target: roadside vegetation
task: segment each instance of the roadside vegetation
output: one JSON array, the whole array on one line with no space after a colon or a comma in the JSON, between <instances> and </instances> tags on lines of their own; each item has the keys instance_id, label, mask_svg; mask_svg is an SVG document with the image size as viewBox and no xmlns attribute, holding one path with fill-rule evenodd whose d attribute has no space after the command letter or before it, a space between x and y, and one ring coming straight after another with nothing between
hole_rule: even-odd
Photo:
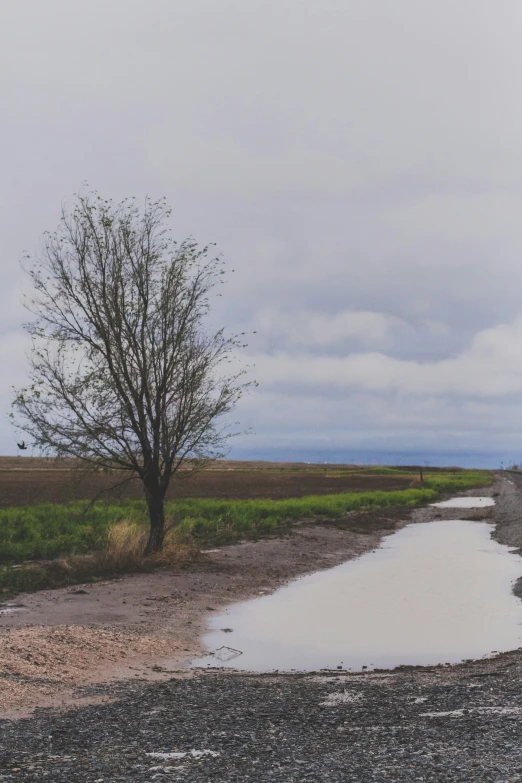
<instances>
[{"instance_id":1,"label":"roadside vegetation","mask_svg":"<svg viewBox=\"0 0 522 783\"><path fill-rule=\"evenodd\" d=\"M195 471L227 452L232 433L223 421L254 382L244 380L245 369L237 369L238 350L246 346L241 335L227 334L223 328L211 333L207 320L212 292L223 283L224 263L220 257L210 258L210 246L201 247L191 238L178 243L168 234L171 211L163 200L146 200L141 208L133 198L116 203L101 198L96 192L82 192L63 206L58 230L44 234L38 256L23 261L33 289L24 302L32 317L24 326L31 339L28 385L15 391L11 416L17 427L41 453L78 460L81 465L99 470L118 471L141 482L149 519L149 536L144 543L145 556L161 552L166 534L165 500L171 480L184 465ZM229 373L232 356L236 369ZM23 450L27 448L24 440L18 446Z\"/></svg>"},{"instance_id":2,"label":"roadside vegetation","mask_svg":"<svg viewBox=\"0 0 522 783\"><path fill-rule=\"evenodd\" d=\"M337 519L352 511L395 506L415 506L435 501L442 493L455 492L490 484L494 478L488 471L457 471L453 472L425 472L423 485L405 490L331 494L281 500L230 500L190 499L166 502L165 506L167 529L163 551L147 556L143 555L148 529L149 516L146 501L96 502L86 509L86 502L78 501L66 504L41 504L0 510L0 591L7 595L23 590L37 589L100 579L120 573L186 563L195 557L201 547L220 545L244 539L253 539L283 531L299 519ZM417 474L412 474L412 484L417 480Z\"/></svg>"}]
</instances>

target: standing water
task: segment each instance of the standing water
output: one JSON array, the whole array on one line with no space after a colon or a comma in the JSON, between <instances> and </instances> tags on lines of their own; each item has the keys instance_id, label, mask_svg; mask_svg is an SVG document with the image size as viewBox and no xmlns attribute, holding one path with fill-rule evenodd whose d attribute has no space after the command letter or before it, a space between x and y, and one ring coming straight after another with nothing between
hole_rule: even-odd
<instances>
[{"instance_id":1,"label":"standing water","mask_svg":"<svg viewBox=\"0 0 522 783\"><path fill-rule=\"evenodd\" d=\"M233 605L212 619L212 631L204 639L212 653L195 662L196 666L220 665L250 671L335 669L390 668L399 665L427 665L476 658L522 646L522 603L512 593L512 585L522 574L522 559L490 537L490 524L461 520L446 520L410 525L385 538L380 548L332 569L303 577L278 590L272 595Z\"/></svg>"},{"instance_id":2,"label":"standing water","mask_svg":"<svg viewBox=\"0 0 522 783\"><path fill-rule=\"evenodd\" d=\"M433 507L442 508L454 508L461 509L485 507L494 505L495 501L490 497L457 497L451 499L433 504L429 504Z\"/></svg>"}]
</instances>

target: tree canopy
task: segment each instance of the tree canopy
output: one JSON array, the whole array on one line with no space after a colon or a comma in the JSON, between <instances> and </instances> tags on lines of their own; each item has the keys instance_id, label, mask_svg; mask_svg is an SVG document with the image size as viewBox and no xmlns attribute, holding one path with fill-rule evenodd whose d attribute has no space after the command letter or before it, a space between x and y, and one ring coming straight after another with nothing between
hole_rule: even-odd
<instances>
[{"instance_id":1,"label":"tree canopy","mask_svg":"<svg viewBox=\"0 0 522 783\"><path fill-rule=\"evenodd\" d=\"M171 238L167 223L171 213L164 200L146 200L140 208L132 198L116 203L93 194L81 195L63 209L58 231L44 235L43 246L32 265L26 266L34 287L26 303L34 317L25 327L33 339L30 358L31 380L27 387L17 391L14 401L17 422L43 453L74 457L91 466L128 471L142 480L152 525L147 552L160 550L164 535L163 499L172 476L189 459L193 468L222 455L231 432L226 418L249 385L243 379L245 369L231 370L234 352L242 343L238 336L208 329L209 293L223 278L223 262L191 239L178 243Z\"/></svg>"}]
</instances>

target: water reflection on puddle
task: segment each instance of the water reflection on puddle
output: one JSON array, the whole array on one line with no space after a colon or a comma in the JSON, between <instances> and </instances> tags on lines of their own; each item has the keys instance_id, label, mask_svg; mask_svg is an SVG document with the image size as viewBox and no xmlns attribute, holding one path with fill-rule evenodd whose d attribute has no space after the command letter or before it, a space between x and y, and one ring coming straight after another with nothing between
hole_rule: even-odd
<instances>
[{"instance_id":1,"label":"water reflection on puddle","mask_svg":"<svg viewBox=\"0 0 522 783\"><path fill-rule=\"evenodd\" d=\"M429 504L433 507L442 508L459 508L463 509L468 508L477 508L489 506L493 506L496 502L490 497L457 497L451 499L433 504Z\"/></svg>"},{"instance_id":2,"label":"water reflection on puddle","mask_svg":"<svg viewBox=\"0 0 522 783\"><path fill-rule=\"evenodd\" d=\"M292 670L314 670L341 666L345 669L386 668L402 664L429 664L453 662L522 647L522 602L511 593L513 582L522 575L522 559L490 538L490 524L459 520L445 520L408 526L386 538L380 548L335 568L298 579L271 595L234 605L214 617L205 641L211 651L219 651L217 656L209 655L195 662L196 666L218 665L251 671Z\"/></svg>"}]
</instances>

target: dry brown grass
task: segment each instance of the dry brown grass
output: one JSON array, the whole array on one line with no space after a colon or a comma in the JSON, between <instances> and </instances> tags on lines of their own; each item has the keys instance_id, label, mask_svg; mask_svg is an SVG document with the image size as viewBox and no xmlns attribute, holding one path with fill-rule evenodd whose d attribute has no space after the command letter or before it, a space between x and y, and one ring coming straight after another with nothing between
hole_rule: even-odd
<instances>
[{"instance_id":1,"label":"dry brown grass","mask_svg":"<svg viewBox=\"0 0 522 783\"><path fill-rule=\"evenodd\" d=\"M152 555L143 556L148 537L148 528L125 520L116 524L109 530L106 547L102 550L89 555L71 556L55 561L77 578L86 571L92 574L110 575L135 571L146 571L159 567L179 565L190 561L197 555L198 549L188 540L183 540L178 534L176 528L172 527L167 530L162 551Z\"/></svg>"},{"instance_id":2,"label":"dry brown grass","mask_svg":"<svg viewBox=\"0 0 522 783\"><path fill-rule=\"evenodd\" d=\"M13 572L13 588L3 588L6 594L65 586L86 581L94 581L126 573L151 571L157 568L181 565L196 559L199 549L188 537L183 538L175 527L168 528L162 551L145 557L143 553L148 537L148 528L125 520L116 524L109 530L106 547L102 550L88 554L70 555L44 562L38 562L27 564Z\"/></svg>"},{"instance_id":3,"label":"dry brown grass","mask_svg":"<svg viewBox=\"0 0 522 783\"><path fill-rule=\"evenodd\" d=\"M148 529L125 520L113 526L109 531L106 549L96 555L99 561L108 571L146 570L150 567L177 565L186 562L194 558L198 550L189 540L183 540L179 535L175 527L171 527L167 530L162 551L153 555L144 557L143 553L148 539Z\"/></svg>"}]
</instances>

